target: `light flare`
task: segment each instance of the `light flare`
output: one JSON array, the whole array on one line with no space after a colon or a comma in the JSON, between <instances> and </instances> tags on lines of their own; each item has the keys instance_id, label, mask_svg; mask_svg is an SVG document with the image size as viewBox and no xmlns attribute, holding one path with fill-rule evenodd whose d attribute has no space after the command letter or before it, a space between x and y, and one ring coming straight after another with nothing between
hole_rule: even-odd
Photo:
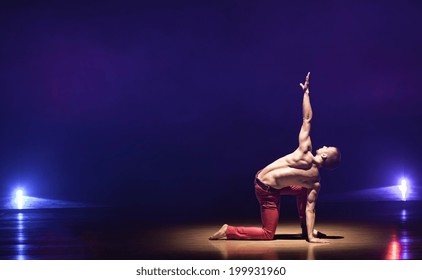
<instances>
[{"instance_id":1,"label":"light flare","mask_svg":"<svg viewBox=\"0 0 422 280\"><path fill-rule=\"evenodd\" d=\"M17 209L23 209L25 202L25 198L23 189L20 189L20 188L15 191L14 202L15 205Z\"/></svg>"},{"instance_id":2,"label":"light flare","mask_svg":"<svg viewBox=\"0 0 422 280\"><path fill-rule=\"evenodd\" d=\"M400 182L400 185L398 187L401 193L402 199L402 201L406 201L407 198L408 184L407 180L404 178L402 178Z\"/></svg>"}]
</instances>

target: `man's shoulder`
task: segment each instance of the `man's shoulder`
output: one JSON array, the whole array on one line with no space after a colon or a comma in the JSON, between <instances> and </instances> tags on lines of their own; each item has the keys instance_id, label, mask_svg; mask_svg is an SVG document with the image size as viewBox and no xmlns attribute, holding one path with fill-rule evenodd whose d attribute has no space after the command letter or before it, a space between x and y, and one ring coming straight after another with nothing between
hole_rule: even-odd
<instances>
[{"instance_id":1,"label":"man's shoulder","mask_svg":"<svg viewBox=\"0 0 422 280\"><path fill-rule=\"evenodd\" d=\"M296 150L289 154L284 157L288 159L293 159L300 160L306 158L308 158L312 157L313 159L312 151L309 149L303 149L300 147L299 146Z\"/></svg>"}]
</instances>

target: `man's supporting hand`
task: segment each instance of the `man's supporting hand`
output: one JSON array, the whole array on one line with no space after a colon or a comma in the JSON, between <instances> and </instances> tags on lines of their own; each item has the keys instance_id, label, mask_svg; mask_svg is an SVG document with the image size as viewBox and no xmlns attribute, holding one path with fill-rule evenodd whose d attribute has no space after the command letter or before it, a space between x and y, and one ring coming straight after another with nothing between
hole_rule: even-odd
<instances>
[{"instance_id":1,"label":"man's supporting hand","mask_svg":"<svg viewBox=\"0 0 422 280\"><path fill-rule=\"evenodd\" d=\"M318 238L326 238L327 236L327 235L315 229L313 231L313 237ZM301 226L302 228L302 236L303 238L307 238L308 235L307 232L306 224Z\"/></svg>"}]
</instances>

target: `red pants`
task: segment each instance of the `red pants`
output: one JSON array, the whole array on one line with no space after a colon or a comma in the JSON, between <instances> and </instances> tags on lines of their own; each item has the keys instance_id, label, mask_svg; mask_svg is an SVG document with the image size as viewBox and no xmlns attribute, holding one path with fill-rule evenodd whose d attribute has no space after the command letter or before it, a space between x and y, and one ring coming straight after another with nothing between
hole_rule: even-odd
<instances>
[{"instance_id":1,"label":"red pants","mask_svg":"<svg viewBox=\"0 0 422 280\"><path fill-rule=\"evenodd\" d=\"M293 186L284 188L279 190L270 188L265 189L259 185L262 182L258 182L256 178L255 185L255 193L260 206L261 212L262 228L254 227L235 227L229 225L226 231L227 239L251 239L270 240L274 238L275 233L279 218L280 199L280 195L293 195L297 196L297 204L302 230L306 229L306 219L305 215L307 196L307 189L299 186Z\"/></svg>"}]
</instances>

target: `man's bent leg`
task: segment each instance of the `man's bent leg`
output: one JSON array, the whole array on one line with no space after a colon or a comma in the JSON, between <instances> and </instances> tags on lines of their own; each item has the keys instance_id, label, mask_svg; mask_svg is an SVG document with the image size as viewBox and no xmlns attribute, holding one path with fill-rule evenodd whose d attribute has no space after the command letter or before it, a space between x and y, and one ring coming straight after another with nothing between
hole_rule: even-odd
<instances>
[{"instance_id":1,"label":"man's bent leg","mask_svg":"<svg viewBox=\"0 0 422 280\"><path fill-rule=\"evenodd\" d=\"M297 209L302 230L302 235L303 235L307 236L306 231L306 213L307 193L307 189L303 187L299 186L292 186L281 189L280 195L292 195L296 196Z\"/></svg>"},{"instance_id":2,"label":"man's bent leg","mask_svg":"<svg viewBox=\"0 0 422 280\"><path fill-rule=\"evenodd\" d=\"M260 205L261 211L262 228L254 227L240 227L228 226L226 232L227 239L249 239L266 240L270 240L274 237L279 218L279 196L280 190L271 189L265 190L256 184L255 187L255 193Z\"/></svg>"},{"instance_id":3,"label":"man's bent leg","mask_svg":"<svg viewBox=\"0 0 422 280\"><path fill-rule=\"evenodd\" d=\"M307 194L307 189L302 187L298 187L300 188L297 191L296 200L297 204L297 208L299 216L299 220L301 225L302 232L302 236L308 237L307 236L306 218L306 214Z\"/></svg>"}]
</instances>

